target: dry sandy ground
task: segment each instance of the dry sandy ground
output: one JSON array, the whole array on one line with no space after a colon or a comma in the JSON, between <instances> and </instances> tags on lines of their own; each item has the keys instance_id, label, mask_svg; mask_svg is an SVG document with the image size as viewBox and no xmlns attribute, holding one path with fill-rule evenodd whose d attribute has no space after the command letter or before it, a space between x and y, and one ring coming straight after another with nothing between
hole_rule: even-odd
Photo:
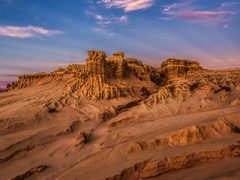
<instances>
[{"instance_id":1,"label":"dry sandy ground","mask_svg":"<svg viewBox=\"0 0 240 180\"><path fill-rule=\"evenodd\" d=\"M92 102L67 96L65 105L57 110L49 110L45 105L51 103L61 96L62 84L52 84L48 86L40 86L8 92L0 93L0 179L57 179L61 180L80 179L141 179L145 178L154 179L240 179L240 106L224 107L217 107L209 111L204 110L188 113L179 113L166 116L153 116L149 113L144 115L141 105L136 105L137 99L121 99L112 101Z\"/></svg>"}]
</instances>

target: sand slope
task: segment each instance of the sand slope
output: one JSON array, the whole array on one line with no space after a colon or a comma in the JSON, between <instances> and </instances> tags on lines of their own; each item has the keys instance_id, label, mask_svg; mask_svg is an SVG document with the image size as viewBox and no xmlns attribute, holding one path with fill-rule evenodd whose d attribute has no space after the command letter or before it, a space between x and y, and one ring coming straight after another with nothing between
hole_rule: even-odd
<instances>
[{"instance_id":1,"label":"sand slope","mask_svg":"<svg viewBox=\"0 0 240 180\"><path fill-rule=\"evenodd\" d=\"M216 171L208 170L206 163L218 169L224 167L226 163L212 163L232 161L239 165L238 155L240 151L238 141L240 137L239 131L240 123L240 110L239 106L213 108L213 110L202 110L197 112L165 114L152 115L152 111L142 111L142 104L128 106L129 102L135 102L135 99L122 99L98 102L94 101L76 100L77 106L65 106L55 112L51 112L45 105L50 100L58 96L58 86L54 85L52 89L47 86L39 86L13 91L0 93L1 130L0 149L0 174L3 179L18 177L34 179L130 179L138 179L158 176L169 177L164 174L183 168L183 174L178 170L178 176L184 176L185 168L195 171L196 167L204 169L205 174L198 174L198 178L216 176ZM227 169L228 176L238 177L238 172L235 165ZM176 157L183 159L174 164ZM121 107L119 112L117 108L117 103ZM192 156L190 162L185 158Z\"/></svg>"},{"instance_id":2,"label":"sand slope","mask_svg":"<svg viewBox=\"0 0 240 180\"><path fill-rule=\"evenodd\" d=\"M29 179L57 179L61 180L84 179L193 179L239 179L240 153L240 69L212 71L201 68L197 62L174 60L167 60L160 69L151 67L135 59L124 59L123 54L119 53L107 60L103 52L91 52L86 65L71 65L65 69L58 70L53 73L41 73L19 77L18 81L9 86L9 91L0 93L0 179L12 179L16 180Z\"/></svg>"}]
</instances>

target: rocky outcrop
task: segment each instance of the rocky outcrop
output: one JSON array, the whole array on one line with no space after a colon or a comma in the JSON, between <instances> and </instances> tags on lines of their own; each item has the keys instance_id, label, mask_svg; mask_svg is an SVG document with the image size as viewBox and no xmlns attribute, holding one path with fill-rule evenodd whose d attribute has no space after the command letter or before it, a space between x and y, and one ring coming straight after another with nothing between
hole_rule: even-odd
<instances>
[{"instance_id":1,"label":"rocky outcrop","mask_svg":"<svg viewBox=\"0 0 240 180\"><path fill-rule=\"evenodd\" d=\"M167 79L170 79L180 77L185 77L186 75L195 74L201 71L202 69L198 62L196 61L185 60L173 59L169 59L165 61L161 64L161 70L164 75L165 75Z\"/></svg>"},{"instance_id":2,"label":"rocky outcrop","mask_svg":"<svg viewBox=\"0 0 240 180\"><path fill-rule=\"evenodd\" d=\"M167 172L176 170L189 167L198 164L206 162L220 160L233 157L237 157L240 156L240 146L239 144L237 145L231 145L227 147L220 149L205 151L195 152L191 154L179 156L171 157L167 157L163 160L159 162L153 162L146 164L146 166L142 169L141 174L142 178L148 178L160 175Z\"/></svg>"},{"instance_id":3,"label":"rocky outcrop","mask_svg":"<svg viewBox=\"0 0 240 180\"><path fill-rule=\"evenodd\" d=\"M105 53L101 51L88 51L88 57L86 61L86 65L82 65L72 64L65 68L59 68L53 72L49 73L39 73L37 74L20 76L18 81L8 86L8 90L19 89L40 84L49 83L57 80L64 83L66 88L65 94L72 94L80 98L85 98L95 100L109 99L116 98L131 96L132 97L145 97L151 94L152 92L157 90L157 85L150 79L151 73L154 68L148 66L137 60L131 61L124 57L124 52L118 52L113 54L112 57L107 57ZM144 81L144 87L139 86L139 81Z\"/></svg>"},{"instance_id":4,"label":"rocky outcrop","mask_svg":"<svg viewBox=\"0 0 240 180\"><path fill-rule=\"evenodd\" d=\"M113 73L113 77L118 79L122 79L126 78L126 77L129 72L128 73L128 68L126 60L124 58L124 53L122 52L118 52L111 55L113 56L106 59L110 66L108 66L112 69Z\"/></svg>"},{"instance_id":5,"label":"rocky outcrop","mask_svg":"<svg viewBox=\"0 0 240 180\"><path fill-rule=\"evenodd\" d=\"M92 132L90 131L88 132L79 132L76 137L76 140L75 147L81 147L86 143L90 141L92 134Z\"/></svg>"},{"instance_id":6,"label":"rocky outcrop","mask_svg":"<svg viewBox=\"0 0 240 180\"><path fill-rule=\"evenodd\" d=\"M124 52L118 52L109 57L102 51L89 51L84 65L73 64L63 68L59 68L52 72L20 76L18 81L8 87L10 92L4 92L0 94L0 133L2 142L0 153L1 177L5 179L16 176L16 179L26 178L35 179L93 179L111 177L108 179L141 179L154 177L167 172L189 167L210 161L232 158L236 158L227 162L224 166L213 163L209 165L216 169L224 169L225 165L231 165L227 172L232 173L240 169L235 167L239 162L240 150L239 145L232 145L240 138L240 114L239 110L240 78L240 69L215 71L199 68L193 62L185 63L174 64L156 68L145 64L137 59L125 57ZM49 171L40 172L43 167L37 167L42 164L50 165ZM191 172L197 172L197 170L189 169L180 175ZM174 75L171 66L176 68L176 75ZM198 177L204 179L203 175Z\"/></svg>"},{"instance_id":7,"label":"rocky outcrop","mask_svg":"<svg viewBox=\"0 0 240 180\"><path fill-rule=\"evenodd\" d=\"M26 75L19 76L17 82L15 82L11 84L7 85L7 88L8 90L19 89L27 87L38 84L38 83L42 83L40 82L45 80L52 79L50 78L54 75L49 74L51 73L45 73L43 72L41 73Z\"/></svg>"},{"instance_id":8,"label":"rocky outcrop","mask_svg":"<svg viewBox=\"0 0 240 180\"><path fill-rule=\"evenodd\" d=\"M10 179L11 180L22 180L26 179L35 174L40 173L47 169L48 166L46 165L40 165L36 167L34 167L30 169L24 173L15 177Z\"/></svg>"},{"instance_id":9,"label":"rocky outcrop","mask_svg":"<svg viewBox=\"0 0 240 180\"><path fill-rule=\"evenodd\" d=\"M86 67L86 73L88 78L87 78L85 82L80 81L80 86L79 88L79 84L76 90L79 96L88 97L86 98L95 99L108 99L128 96L133 95L132 91L133 91L131 87L130 88L119 84L111 83L112 78L113 79L118 79L122 80L123 79L123 75L125 71L122 67L123 61L125 60L121 59L120 59L119 63L117 58L113 60L106 60L106 56L104 52L98 51L89 51L88 53L88 57Z\"/></svg>"},{"instance_id":10,"label":"rocky outcrop","mask_svg":"<svg viewBox=\"0 0 240 180\"><path fill-rule=\"evenodd\" d=\"M63 129L54 134L55 137L60 136L68 135L68 134L72 133L78 129L80 124L80 122L79 121L75 121L73 122L69 125Z\"/></svg>"},{"instance_id":11,"label":"rocky outcrop","mask_svg":"<svg viewBox=\"0 0 240 180\"><path fill-rule=\"evenodd\" d=\"M219 70L217 71L201 69L193 73L186 73L184 77L179 77L165 79L165 81L163 77L163 83L159 87L158 93L149 94L151 95L146 99L141 102L141 105L144 110L146 110L152 114L157 114L152 111L159 113L163 116L176 114L181 113L187 113L207 110L216 108L225 107L229 105L234 106L239 104L239 100L238 98L239 92L238 88L240 83L240 69ZM160 70L161 74L164 71Z\"/></svg>"},{"instance_id":12,"label":"rocky outcrop","mask_svg":"<svg viewBox=\"0 0 240 180\"><path fill-rule=\"evenodd\" d=\"M104 82L106 81L107 77L107 70L106 65L107 67L106 57L105 53L100 51L88 51L88 57L86 67L88 75L89 78L94 80L96 79L103 83Z\"/></svg>"},{"instance_id":13,"label":"rocky outcrop","mask_svg":"<svg viewBox=\"0 0 240 180\"><path fill-rule=\"evenodd\" d=\"M169 82L169 84L161 87L159 88L158 92L153 94L149 96L149 98L142 102L150 106L154 104L165 103L167 103L170 98L173 98L179 101L183 101L187 98L191 96L195 89L196 88L200 85L199 84L197 80L190 81L186 80L179 80L175 81Z\"/></svg>"},{"instance_id":14,"label":"rocky outcrop","mask_svg":"<svg viewBox=\"0 0 240 180\"><path fill-rule=\"evenodd\" d=\"M239 97L235 97L237 98L233 100L230 104L232 106L240 105L240 96L237 96Z\"/></svg>"},{"instance_id":15,"label":"rocky outcrop","mask_svg":"<svg viewBox=\"0 0 240 180\"><path fill-rule=\"evenodd\" d=\"M212 71L204 69L196 61L173 59L169 59L163 62L160 67L156 68L145 64L134 58L125 57L124 52L116 52L111 57L107 57L105 53L101 51L92 51L88 51L88 56L85 65L73 64L70 65L65 68L59 68L50 73L41 73L19 76L18 80L7 87L8 90L20 89L22 88L54 82L60 83L66 87L63 92L64 96L72 96L79 98L85 98L93 100L99 100L126 97L137 97L141 99L149 98L143 103L150 105L165 102L170 98L177 98L182 101L191 96L196 90L206 86L211 87L210 93L216 93L224 102L228 98L227 94L221 92L231 92L235 87L240 85L240 73L239 69L220 71Z\"/></svg>"},{"instance_id":16,"label":"rocky outcrop","mask_svg":"<svg viewBox=\"0 0 240 180\"><path fill-rule=\"evenodd\" d=\"M230 145L222 148L203 151L199 151L195 152L185 155L174 156L166 157L162 160L148 161L148 160L135 164L132 166L123 170L118 174L115 175L111 177L106 178L106 180L115 180L132 179L136 180L141 179L145 179L153 177L156 177L168 172L191 167L194 166L204 163L213 161L217 161L230 158L239 157L240 155L240 145L238 144L233 144L235 145Z\"/></svg>"},{"instance_id":17,"label":"rocky outcrop","mask_svg":"<svg viewBox=\"0 0 240 180\"><path fill-rule=\"evenodd\" d=\"M142 81L145 80L150 80L150 76L151 70L155 69L150 66L146 65L134 58L127 58L128 67L130 68L132 73Z\"/></svg>"},{"instance_id":18,"label":"rocky outcrop","mask_svg":"<svg viewBox=\"0 0 240 180\"><path fill-rule=\"evenodd\" d=\"M195 125L181 129L166 135L164 135L160 137L147 140L138 142L130 143L127 148L126 150L126 154L130 154L136 152L140 152L144 150L156 148L158 146L170 147L182 145L201 143L205 141L220 137L226 134L233 133L240 133L240 128L224 120L220 119L213 121L215 122L199 125Z\"/></svg>"}]
</instances>

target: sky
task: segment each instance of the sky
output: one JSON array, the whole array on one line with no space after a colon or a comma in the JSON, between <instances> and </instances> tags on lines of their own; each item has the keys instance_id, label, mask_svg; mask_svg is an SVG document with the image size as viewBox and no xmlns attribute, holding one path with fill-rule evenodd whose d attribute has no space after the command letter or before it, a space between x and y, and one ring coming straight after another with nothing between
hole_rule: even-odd
<instances>
[{"instance_id":1,"label":"sky","mask_svg":"<svg viewBox=\"0 0 240 180\"><path fill-rule=\"evenodd\" d=\"M42 71L51 71L59 67L63 67L73 63L85 63L87 49L102 50L106 52L108 56L117 51L125 51L125 56L134 57L148 64L155 66L159 66L164 59L171 58L190 59L199 61L202 66L212 69L235 67L240 67L240 0L0 0L0 89L7 82L15 80L18 75Z\"/></svg>"}]
</instances>

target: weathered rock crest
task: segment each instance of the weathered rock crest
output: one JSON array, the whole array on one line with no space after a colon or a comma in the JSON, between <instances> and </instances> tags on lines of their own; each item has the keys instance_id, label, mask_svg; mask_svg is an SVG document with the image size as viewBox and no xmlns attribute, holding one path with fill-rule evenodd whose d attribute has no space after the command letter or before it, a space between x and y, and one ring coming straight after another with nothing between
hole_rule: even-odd
<instances>
[{"instance_id":1,"label":"weathered rock crest","mask_svg":"<svg viewBox=\"0 0 240 180\"><path fill-rule=\"evenodd\" d=\"M129 58L125 57L123 52L116 52L111 57L107 57L105 53L101 51L97 51L89 50L85 65L72 64L65 68L60 68L50 73L39 73L19 76L18 80L8 86L8 90L19 89L32 86L44 84L52 82L64 83L66 88L64 91L65 94L73 94L80 98L85 98L95 100L100 100L124 97L136 97L141 99L145 99L150 96L146 104L158 103L164 101L170 97L179 97L183 99L192 95L193 91L201 87L208 86L213 88L209 91L216 92L230 90L237 87L240 83L240 73L239 69L225 70L217 71L207 70L201 67L197 61L183 60L175 59L171 58L163 62L160 67L153 67L145 64L134 58Z\"/></svg>"}]
</instances>

